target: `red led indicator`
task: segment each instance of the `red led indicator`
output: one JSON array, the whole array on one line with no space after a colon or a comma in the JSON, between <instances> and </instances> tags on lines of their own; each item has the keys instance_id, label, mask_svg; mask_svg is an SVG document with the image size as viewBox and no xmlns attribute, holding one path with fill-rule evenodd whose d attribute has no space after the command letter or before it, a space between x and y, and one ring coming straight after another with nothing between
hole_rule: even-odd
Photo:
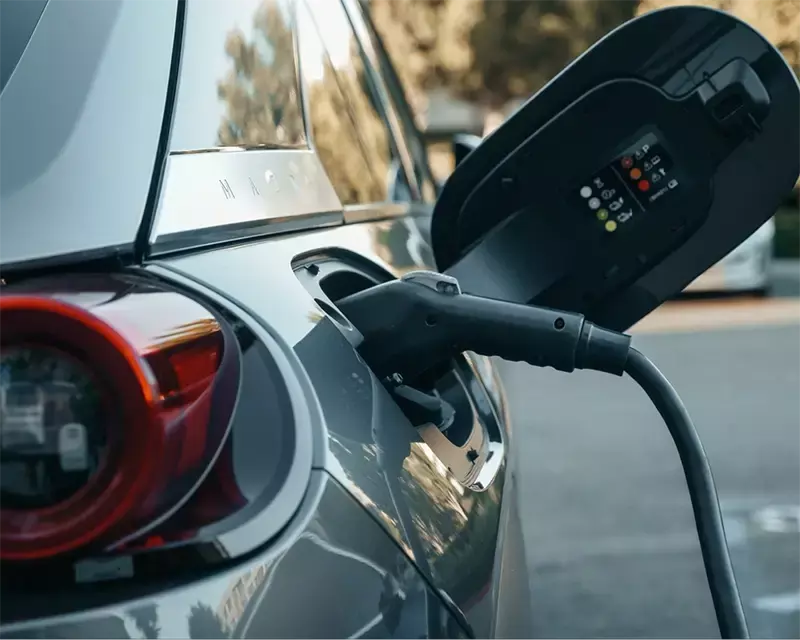
<instances>
[{"instance_id":1,"label":"red led indicator","mask_svg":"<svg viewBox=\"0 0 800 640\"><path fill-rule=\"evenodd\" d=\"M627 156L622 158L621 163L623 168L628 169L632 167L633 165L633 160L631 157Z\"/></svg>"},{"instance_id":2,"label":"red led indicator","mask_svg":"<svg viewBox=\"0 0 800 640\"><path fill-rule=\"evenodd\" d=\"M650 184L648 180L643 180L639 181L638 186L639 190L644 192L649 190L650 186Z\"/></svg>"}]
</instances>

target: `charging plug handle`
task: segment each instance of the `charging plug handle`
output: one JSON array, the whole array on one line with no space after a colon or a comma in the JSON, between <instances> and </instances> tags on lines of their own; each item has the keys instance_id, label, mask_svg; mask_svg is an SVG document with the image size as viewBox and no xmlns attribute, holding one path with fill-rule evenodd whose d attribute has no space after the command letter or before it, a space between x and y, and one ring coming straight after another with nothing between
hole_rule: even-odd
<instances>
[{"instance_id":1,"label":"charging plug handle","mask_svg":"<svg viewBox=\"0 0 800 640\"><path fill-rule=\"evenodd\" d=\"M399 374L407 379L463 351L470 351L570 372L576 369L590 369L621 375L628 373L649 396L667 424L681 459L694 512L704 563L722 638L749 638L748 630L724 532L723 522L709 463L687 411L674 389L656 367L638 351L631 348L629 336L598 327L578 314L506 302L464 294L455 278L431 272L412 272L400 280L389 282L345 298L338 303L341 310L366 338L359 350L378 375Z\"/></svg>"},{"instance_id":2,"label":"charging plug handle","mask_svg":"<svg viewBox=\"0 0 800 640\"><path fill-rule=\"evenodd\" d=\"M629 336L595 326L579 314L506 302L464 294L455 278L431 272L413 272L402 279L386 283L348 297L338 302L341 310L366 338L359 350L378 375L399 374L407 379L463 351L470 351L570 372L576 369L591 369L621 376L626 373L638 383L651 399L667 424L681 459L694 512L702 554L722 638L749 638L748 630L725 536L721 513L709 464L688 413L674 389L656 367L638 351L631 348Z\"/></svg>"},{"instance_id":3,"label":"charging plug handle","mask_svg":"<svg viewBox=\"0 0 800 640\"><path fill-rule=\"evenodd\" d=\"M623 376L630 342L629 336L595 326L579 314L508 302L462 293L457 281L452 277L432 272L412 272L399 279L376 286L338 301L338 308L365 337L359 351L378 376L388 376L397 373L408 381L435 365L466 351L569 372L578 369L592 369Z\"/></svg>"}]
</instances>

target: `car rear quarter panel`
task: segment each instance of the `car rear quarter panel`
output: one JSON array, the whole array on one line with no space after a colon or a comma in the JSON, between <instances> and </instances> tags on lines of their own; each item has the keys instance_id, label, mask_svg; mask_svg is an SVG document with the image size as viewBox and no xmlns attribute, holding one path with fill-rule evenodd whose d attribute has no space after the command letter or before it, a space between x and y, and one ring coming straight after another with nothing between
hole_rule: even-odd
<instances>
[{"instance_id":1,"label":"car rear quarter panel","mask_svg":"<svg viewBox=\"0 0 800 640\"><path fill-rule=\"evenodd\" d=\"M151 268L162 273L174 272L225 295L268 326L293 347L309 376L324 416L325 432L317 448L315 468L324 469L363 506L427 576L428 580L460 609L478 637L524 635L529 627L528 583L515 486L505 459L493 481L485 491L471 491L458 482L443 463L438 461L339 328L324 313L294 275L291 267L296 257L321 250L350 251L396 273L414 260L399 245L385 246L393 228L408 222L400 218L295 234L189 256L161 260ZM328 527L339 527L332 513Z\"/></svg>"},{"instance_id":2,"label":"car rear quarter panel","mask_svg":"<svg viewBox=\"0 0 800 640\"><path fill-rule=\"evenodd\" d=\"M0 635L5 638L326 638L347 637L378 638L465 637L464 633L410 562L360 505L324 471L313 472L307 497L291 527L263 554L234 568L181 587L122 604L41 621L4 627ZM338 576L337 580L319 580L320 576Z\"/></svg>"}]
</instances>

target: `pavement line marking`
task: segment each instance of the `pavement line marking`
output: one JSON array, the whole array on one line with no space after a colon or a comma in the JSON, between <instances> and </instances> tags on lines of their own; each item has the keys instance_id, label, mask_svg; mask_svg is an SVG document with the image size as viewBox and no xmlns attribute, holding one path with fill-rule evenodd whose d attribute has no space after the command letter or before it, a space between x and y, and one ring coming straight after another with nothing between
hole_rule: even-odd
<instances>
[{"instance_id":1,"label":"pavement line marking","mask_svg":"<svg viewBox=\"0 0 800 640\"><path fill-rule=\"evenodd\" d=\"M751 602L756 609L772 613L786 614L800 611L800 591L795 592L790 592L781 594L769 595L756 598Z\"/></svg>"},{"instance_id":2,"label":"pavement line marking","mask_svg":"<svg viewBox=\"0 0 800 640\"><path fill-rule=\"evenodd\" d=\"M714 301L686 301L668 302L644 318L631 329L630 333L661 333L706 331L739 328L750 328L779 325L800 327L800 299L788 298L770 300Z\"/></svg>"}]
</instances>

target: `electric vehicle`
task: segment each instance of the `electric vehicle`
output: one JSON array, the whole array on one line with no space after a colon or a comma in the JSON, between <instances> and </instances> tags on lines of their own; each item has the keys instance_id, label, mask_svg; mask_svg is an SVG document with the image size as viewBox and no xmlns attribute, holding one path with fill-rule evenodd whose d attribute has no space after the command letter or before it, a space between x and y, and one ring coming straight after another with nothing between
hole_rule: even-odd
<instances>
[{"instance_id":1,"label":"electric vehicle","mask_svg":"<svg viewBox=\"0 0 800 640\"><path fill-rule=\"evenodd\" d=\"M690 426L679 404L632 350L623 331L702 272L766 220L774 203L797 178L798 85L778 53L756 32L723 13L691 7L652 13L607 35L467 155L442 189L436 186L402 89L362 3L355 0L104 0L3 0L0 113L0 256L2 270L0 351L4 412L11 410L8 390L26 390L25 418L0 450L0 637L531 637L533 628L512 422L492 355L570 370L582 367L635 376L679 434ZM679 440L715 605L723 637L746 634L710 475L696 437ZM661 164L664 190L631 175ZM767 152L775 165L767 175L753 171ZM623 117L607 106L619 103L643 107Z\"/></svg>"},{"instance_id":2,"label":"electric vehicle","mask_svg":"<svg viewBox=\"0 0 800 640\"><path fill-rule=\"evenodd\" d=\"M2 267L4 304L19 296L27 319L18 328L8 305L2 309L3 411L0 635L102 637L434 637L528 635L530 603L510 444L510 423L499 378L488 358L467 353L431 376L427 390L456 408L448 424L413 425L355 350L357 332L335 308L337 299L413 269L435 269L428 236L434 189L419 133L361 5L352 1L104 2L5 0L2 4ZM158 380L160 416L143 417L131 399L139 393L124 362L114 364L88 328L92 316L133 343ZM71 390L68 416L41 409L57 401L54 383ZM58 432L67 424L82 426L67 452ZM39 338L16 342L13 334L36 324ZM181 442L195 453L172 458ZM167 420L172 440L155 433ZM37 299L48 301L39 311L25 306Z\"/></svg>"}]
</instances>

